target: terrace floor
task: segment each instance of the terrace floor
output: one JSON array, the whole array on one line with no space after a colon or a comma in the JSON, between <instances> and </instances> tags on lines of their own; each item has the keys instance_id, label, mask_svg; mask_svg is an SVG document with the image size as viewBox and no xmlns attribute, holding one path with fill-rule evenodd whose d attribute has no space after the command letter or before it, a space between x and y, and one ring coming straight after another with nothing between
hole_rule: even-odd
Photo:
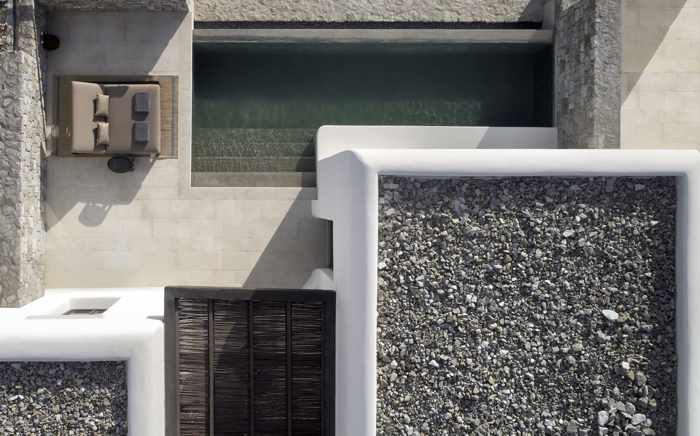
<instances>
[{"instance_id":1,"label":"terrace floor","mask_svg":"<svg viewBox=\"0 0 700 436\"><path fill-rule=\"evenodd\" d=\"M105 158L77 157L52 157L48 159L45 209L48 232L46 287L117 287L173 285L250 286L300 286L313 269L329 265L328 228L326 223L311 216L311 201L315 196L315 189L285 188L192 188L190 175L192 14L164 13L71 13L49 15L48 29L62 38L61 48L49 54L47 76L49 121L54 117L53 89L60 75L169 75L178 77L179 123L179 159L138 159L134 173L119 175L108 171Z\"/></svg>"}]
</instances>

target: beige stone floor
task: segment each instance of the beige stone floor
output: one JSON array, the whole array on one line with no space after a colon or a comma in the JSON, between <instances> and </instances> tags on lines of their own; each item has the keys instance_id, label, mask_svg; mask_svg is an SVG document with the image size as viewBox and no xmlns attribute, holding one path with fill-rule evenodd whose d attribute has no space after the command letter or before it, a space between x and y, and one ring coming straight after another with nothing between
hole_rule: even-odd
<instances>
[{"instance_id":1,"label":"beige stone floor","mask_svg":"<svg viewBox=\"0 0 700 436\"><path fill-rule=\"evenodd\" d=\"M301 285L313 269L327 265L327 228L323 222L312 217L310 201L301 195L275 199L257 199L252 195L247 199L200 199L183 197L178 190L178 166L176 160L160 160L152 166L147 159L138 159L136 172L124 175L110 173L103 158L56 158L51 161L48 169L47 222L49 227L47 277L48 287L105 287L183 285L292 287Z\"/></svg>"},{"instance_id":2,"label":"beige stone floor","mask_svg":"<svg viewBox=\"0 0 700 436\"><path fill-rule=\"evenodd\" d=\"M315 189L283 188L191 188L190 181L192 14L128 12L72 13L49 16L49 29L62 37L62 47L48 57L49 96L56 76L70 74L178 75L180 108L179 131L179 159L156 160L137 159L135 172L121 175L113 174L106 168L106 158L54 157L48 158L45 212L48 231L47 270L47 287L111 287L176 285L282 287L301 286L314 268L329 266L328 224L311 216L311 201L315 196ZM49 121L52 117L53 102L49 98Z\"/></svg>"},{"instance_id":3,"label":"beige stone floor","mask_svg":"<svg viewBox=\"0 0 700 436\"><path fill-rule=\"evenodd\" d=\"M623 100L621 128L622 148L700 148L700 0L624 0L623 21Z\"/></svg>"}]
</instances>

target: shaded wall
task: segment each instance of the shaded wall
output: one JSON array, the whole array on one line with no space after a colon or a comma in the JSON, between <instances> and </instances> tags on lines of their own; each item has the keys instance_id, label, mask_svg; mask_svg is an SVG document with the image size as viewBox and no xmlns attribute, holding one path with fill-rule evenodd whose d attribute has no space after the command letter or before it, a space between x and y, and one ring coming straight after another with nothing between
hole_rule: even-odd
<instances>
[{"instance_id":1,"label":"shaded wall","mask_svg":"<svg viewBox=\"0 0 700 436\"><path fill-rule=\"evenodd\" d=\"M558 6L555 36L556 117L559 130L559 146L565 148L620 148L621 32L621 0L564 0Z\"/></svg>"},{"instance_id":2,"label":"shaded wall","mask_svg":"<svg viewBox=\"0 0 700 436\"><path fill-rule=\"evenodd\" d=\"M33 300L43 294L45 235L41 206L41 161L42 146L45 142L39 55L36 43L36 14L33 0L18 0L16 13L7 13L5 44L0 47L0 306L18 306Z\"/></svg>"}]
</instances>

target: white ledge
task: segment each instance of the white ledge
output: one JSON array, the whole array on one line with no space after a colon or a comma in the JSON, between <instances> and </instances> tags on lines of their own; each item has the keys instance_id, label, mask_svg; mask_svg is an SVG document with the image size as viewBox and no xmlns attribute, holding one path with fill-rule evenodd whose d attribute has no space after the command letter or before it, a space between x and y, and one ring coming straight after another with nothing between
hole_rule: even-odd
<instances>
[{"instance_id":1,"label":"white ledge","mask_svg":"<svg viewBox=\"0 0 700 436\"><path fill-rule=\"evenodd\" d=\"M163 288L142 288L138 289L70 289L48 290L45 296L21 308L3 310L0 319L0 361L127 361L128 431L130 436L159 436L165 433L164 362L164 325L158 318L163 314ZM116 300L103 314L79 319L61 317L77 301L82 303L85 299L88 304Z\"/></svg>"}]
</instances>

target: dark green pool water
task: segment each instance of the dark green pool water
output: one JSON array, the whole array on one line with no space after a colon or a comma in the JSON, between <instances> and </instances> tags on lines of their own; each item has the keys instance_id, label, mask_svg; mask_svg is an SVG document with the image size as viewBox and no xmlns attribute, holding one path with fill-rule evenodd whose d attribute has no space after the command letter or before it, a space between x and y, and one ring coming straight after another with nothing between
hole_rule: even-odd
<instances>
[{"instance_id":1,"label":"dark green pool water","mask_svg":"<svg viewBox=\"0 0 700 436\"><path fill-rule=\"evenodd\" d=\"M469 45L379 45L367 46L327 44L194 44L193 145L192 172L254 173L314 171L314 136L317 128L325 124L357 125L534 126L552 126L552 76L551 49L545 46Z\"/></svg>"}]
</instances>

